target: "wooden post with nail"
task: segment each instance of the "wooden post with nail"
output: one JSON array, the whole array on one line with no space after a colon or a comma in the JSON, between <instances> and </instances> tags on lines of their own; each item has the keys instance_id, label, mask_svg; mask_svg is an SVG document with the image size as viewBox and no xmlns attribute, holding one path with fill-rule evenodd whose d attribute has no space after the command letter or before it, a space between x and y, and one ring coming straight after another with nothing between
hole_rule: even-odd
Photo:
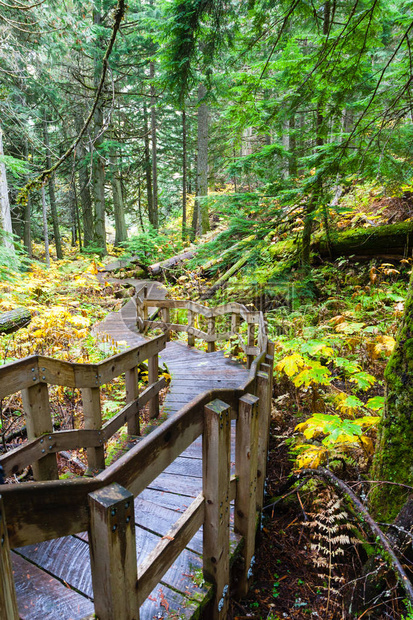
<instances>
[{"instance_id":1,"label":"wooden post with nail","mask_svg":"<svg viewBox=\"0 0 413 620\"><path fill-rule=\"evenodd\" d=\"M89 494L90 520L89 540L95 613L99 620L139 620L139 614L137 590L137 562L135 532L134 503L134 498L131 493L116 483Z\"/></svg>"},{"instance_id":2,"label":"wooden post with nail","mask_svg":"<svg viewBox=\"0 0 413 620\"><path fill-rule=\"evenodd\" d=\"M203 455L203 491L205 499L205 519L203 527L203 570L205 579L213 583L215 588L214 598L212 602L211 620L225 620L228 614L229 594L229 565L230 489L230 435L231 427L230 406L217 398L207 405L204 410Z\"/></svg>"}]
</instances>

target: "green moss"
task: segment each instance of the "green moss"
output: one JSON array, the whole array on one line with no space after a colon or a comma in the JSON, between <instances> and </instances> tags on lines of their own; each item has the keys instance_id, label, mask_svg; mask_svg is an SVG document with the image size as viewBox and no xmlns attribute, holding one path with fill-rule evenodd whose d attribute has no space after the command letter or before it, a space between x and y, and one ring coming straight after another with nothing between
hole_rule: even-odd
<instances>
[{"instance_id":1,"label":"green moss","mask_svg":"<svg viewBox=\"0 0 413 620\"><path fill-rule=\"evenodd\" d=\"M410 492L404 485L413 486L413 336L413 274L409 286L409 290L405 306L405 313L399 331L397 344L391 356L385 371L386 389L386 402L383 418L379 427L379 434L377 447L372 470L373 479L384 483L376 486L370 496L370 509L378 520L389 522L395 518Z\"/></svg>"}]
</instances>

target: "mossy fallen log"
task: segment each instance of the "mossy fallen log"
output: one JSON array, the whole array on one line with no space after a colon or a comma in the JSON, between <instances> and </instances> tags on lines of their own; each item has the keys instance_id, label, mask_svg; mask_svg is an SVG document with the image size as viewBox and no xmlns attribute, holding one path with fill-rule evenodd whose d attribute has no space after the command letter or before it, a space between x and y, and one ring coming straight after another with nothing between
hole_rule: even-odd
<instances>
[{"instance_id":1,"label":"mossy fallen log","mask_svg":"<svg viewBox=\"0 0 413 620\"><path fill-rule=\"evenodd\" d=\"M341 256L346 256L355 255L360 258L377 256L382 257L405 257L412 256L413 242L413 221L395 224L364 228L358 228L346 230L342 232L337 232L331 231L329 244L325 236L321 239L316 240L312 245L312 250L317 253L322 257L330 257L335 258Z\"/></svg>"},{"instance_id":2,"label":"mossy fallen log","mask_svg":"<svg viewBox=\"0 0 413 620\"><path fill-rule=\"evenodd\" d=\"M6 334L11 333L26 326L30 323L31 319L31 315L30 311L25 308L16 308L16 309L0 314L0 334Z\"/></svg>"}]
</instances>

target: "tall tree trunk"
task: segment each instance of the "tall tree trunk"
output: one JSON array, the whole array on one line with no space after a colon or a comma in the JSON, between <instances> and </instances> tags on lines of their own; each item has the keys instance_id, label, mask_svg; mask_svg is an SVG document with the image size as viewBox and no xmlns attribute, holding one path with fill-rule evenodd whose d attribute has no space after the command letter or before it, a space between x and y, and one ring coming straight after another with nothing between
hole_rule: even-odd
<instances>
[{"instance_id":1,"label":"tall tree trunk","mask_svg":"<svg viewBox=\"0 0 413 620\"><path fill-rule=\"evenodd\" d=\"M13 253L15 253L13 239L12 235L13 235L11 214L7 181L6 170L4 162L0 159L0 227L4 231L5 235L2 235L2 244ZM1 158L4 154L3 147L3 134L0 126L0 158Z\"/></svg>"},{"instance_id":2,"label":"tall tree trunk","mask_svg":"<svg viewBox=\"0 0 413 620\"><path fill-rule=\"evenodd\" d=\"M105 216L105 167L103 159L100 154L99 149L103 142L103 107L101 99L97 105L94 114L94 130L95 134L94 145L94 150L92 160L92 186L94 202L95 222L95 232L94 239L95 243L101 250L102 255L107 254L106 243ZM96 52L94 60L94 86L97 90L100 81L101 65L100 59ZM93 14L93 24L100 26L102 21L100 12L94 9ZM96 43L98 49L102 48L102 41L100 35Z\"/></svg>"},{"instance_id":3,"label":"tall tree trunk","mask_svg":"<svg viewBox=\"0 0 413 620\"><path fill-rule=\"evenodd\" d=\"M53 228L56 248L56 254L58 259L62 259L63 257L61 240L59 228L59 223L56 204L55 191L55 177L53 173L49 180L48 186ZM44 139L46 150L46 163L47 169L51 169L50 147L48 130L46 118L43 121L43 127Z\"/></svg>"},{"instance_id":4,"label":"tall tree trunk","mask_svg":"<svg viewBox=\"0 0 413 620\"><path fill-rule=\"evenodd\" d=\"M80 165L78 173L79 194L81 209L81 215L83 226L83 243L85 247L93 245L94 239L94 225L92 199L90 189L90 179L89 168L87 162L87 152L83 142L81 140L77 147L77 157L80 161ZM81 117L77 116L76 129L79 133L82 123Z\"/></svg>"},{"instance_id":5,"label":"tall tree trunk","mask_svg":"<svg viewBox=\"0 0 413 620\"><path fill-rule=\"evenodd\" d=\"M187 217L186 207L187 199L187 155L186 116L186 112L184 108L182 111L182 240L186 239Z\"/></svg>"},{"instance_id":6,"label":"tall tree trunk","mask_svg":"<svg viewBox=\"0 0 413 620\"><path fill-rule=\"evenodd\" d=\"M201 84L198 89L197 140L197 186L196 191L197 197L195 202L193 224L193 235L197 232L201 235L210 230L209 221L208 210L206 202L202 200L202 197L206 197L208 193L208 109L207 104L203 101L207 91L205 86Z\"/></svg>"},{"instance_id":7,"label":"tall tree trunk","mask_svg":"<svg viewBox=\"0 0 413 620\"><path fill-rule=\"evenodd\" d=\"M29 258L32 258L32 248L31 225L31 210L30 193L29 193L23 207L23 242L24 246ZM24 144L24 151L25 161L29 161L29 154L28 141L25 137ZM25 183L29 182L29 178L27 175L25 178Z\"/></svg>"},{"instance_id":8,"label":"tall tree trunk","mask_svg":"<svg viewBox=\"0 0 413 620\"><path fill-rule=\"evenodd\" d=\"M150 222L152 222L153 216L153 203L152 180L152 175L151 170L152 166L150 153L149 127L147 109L145 101L143 105L144 127L144 167L146 182L147 205L148 211L148 217Z\"/></svg>"},{"instance_id":9,"label":"tall tree trunk","mask_svg":"<svg viewBox=\"0 0 413 620\"><path fill-rule=\"evenodd\" d=\"M157 141L156 118L156 109L155 88L153 82L155 75L155 69L154 62L150 61L151 97L151 130L152 152L152 179L153 189L152 212L152 218L151 222L155 228L158 228L158 189L157 166Z\"/></svg>"},{"instance_id":10,"label":"tall tree trunk","mask_svg":"<svg viewBox=\"0 0 413 620\"><path fill-rule=\"evenodd\" d=\"M127 230L125 221L124 206L121 183L116 166L116 162L114 157L111 158L112 170L112 177L111 181L112 187L113 202L115 226L115 246L119 246L123 242L127 240Z\"/></svg>"},{"instance_id":11,"label":"tall tree trunk","mask_svg":"<svg viewBox=\"0 0 413 620\"><path fill-rule=\"evenodd\" d=\"M49 239L48 233L47 214L47 210L45 193L45 189L44 184L41 189L42 208L43 222L44 239L45 251L45 258L46 266L50 269L50 262Z\"/></svg>"},{"instance_id":12,"label":"tall tree trunk","mask_svg":"<svg viewBox=\"0 0 413 620\"><path fill-rule=\"evenodd\" d=\"M385 370L386 391L385 406L383 415L379 428L378 440L372 470L372 479L379 481L370 495L370 507L377 521L392 522L410 493L413 485L413 469L411 465L413 446L412 406L413 394L413 366L412 345L413 323L413 274L410 280L402 322L400 326L396 345Z\"/></svg>"},{"instance_id":13,"label":"tall tree trunk","mask_svg":"<svg viewBox=\"0 0 413 620\"><path fill-rule=\"evenodd\" d=\"M319 178L307 206L306 214L302 238L301 262L304 269L308 271L310 267L310 250L314 216L322 194L322 180ZM324 111L325 105L322 94L317 104L316 121L316 147L321 147L324 143L323 131L324 117ZM330 1L326 1L324 5L323 34L327 37L330 27L330 9L331 11Z\"/></svg>"}]
</instances>

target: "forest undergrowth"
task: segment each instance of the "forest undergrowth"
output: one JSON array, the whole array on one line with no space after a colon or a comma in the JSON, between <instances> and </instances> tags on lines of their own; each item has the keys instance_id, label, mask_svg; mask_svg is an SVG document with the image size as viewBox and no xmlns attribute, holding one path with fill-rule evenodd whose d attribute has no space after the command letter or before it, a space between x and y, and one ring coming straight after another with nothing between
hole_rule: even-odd
<instances>
[{"instance_id":1,"label":"forest undergrowth","mask_svg":"<svg viewBox=\"0 0 413 620\"><path fill-rule=\"evenodd\" d=\"M318 478L298 479L299 472L327 467L367 505L373 485L370 475L377 430L384 402L384 369L394 346L412 266L411 258L379 256L367 260L354 255L327 260L314 256L312 270L302 271L298 262L298 237L304 227L299 205L286 212L274 200L256 200L248 194L230 199L226 190L216 196L211 218L219 230L208 242L199 244L195 258L162 274L173 298L189 298L213 305L235 300L266 312L269 336L275 343L275 373L266 501L250 595L244 601L232 601L231 619L271 620L317 618L329 619L370 618L408 619L412 617L383 549L346 496ZM98 279L98 258L73 252L63 261L54 261L49 271L37 260L23 270L3 269L0 290L0 312L23 306L32 312L31 324L15 333L1 336L2 364L36 353L78 362L96 362L121 350L123 343L103 342L92 335L92 326L110 311L120 309L131 292L120 284ZM335 231L410 219L410 197L386 198L373 186L361 186L349 192L331 218ZM81 396L76 390L58 387L51 389L51 405L55 428L81 428ZM23 409L18 395L1 401L0 440L4 451L24 441ZM146 266L164 257L161 250L166 237L150 231L129 243L124 256L135 255ZM102 389L102 411L107 420L124 404L124 383L122 377ZM60 461L61 473L67 476L82 474L83 455L80 450L69 463ZM108 446L107 463L131 444L123 433ZM226 355L245 361L235 340L221 343ZM171 241L165 255L182 250L183 244ZM134 276L133 266L116 274L121 278ZM29 469L9 482L17 483L30 477ZM244 257L244 263L226 278L229 269ZM315 236L326 234L320 217ZM147 381L146 368L140 368L140 382ZM409 572L410 559L402 558Z\"/></svg>"}]
</instances>

